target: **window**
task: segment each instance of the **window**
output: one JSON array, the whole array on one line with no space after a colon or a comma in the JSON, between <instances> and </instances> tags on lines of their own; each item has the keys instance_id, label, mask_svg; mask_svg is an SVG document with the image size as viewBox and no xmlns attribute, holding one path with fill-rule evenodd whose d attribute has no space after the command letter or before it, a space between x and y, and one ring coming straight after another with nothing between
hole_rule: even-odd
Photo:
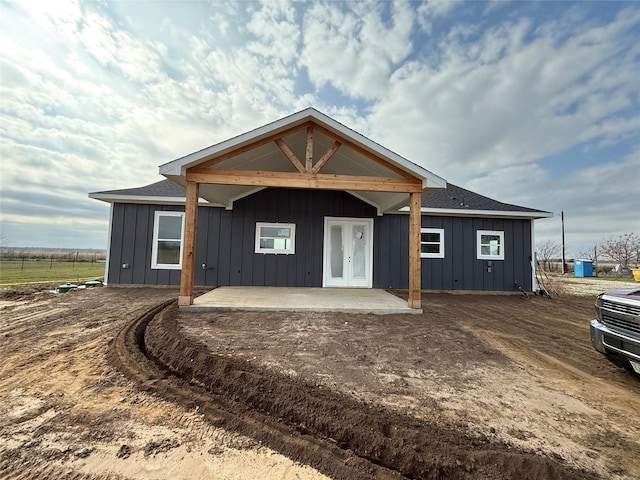
<instances>
[{"instance_id":1,"label":"window","mask_svg":"<svg viewBox=\"0 0 640 480\"><path fill-rule=\"evenodd\" d=\"M497 231L477 230L477 259L504 260L504 231Z\"/></svg>"},{"instance_id":2,"label":"window","mask_svg":"<svg viewBox=\"0 0 640 480\"><path fill-rule=\"evenodd\" d=\"M256 227L255 253L286 254L295 254L295 224L263 223L257 222Z\"/></svg>"},{"instance_id":3,"label":"window","mask_svg":"<svg viewBox=\"0 0 640 480\"><path fill-rule=\"evenodd\" d=\"M444 258L444 229L428 228L421 228L420 239L420 254L421 258Z\"/></svg>"},{"instance_id":4,"label":"window","mask_svg":"<svg viewBox=\"0 0 640 480\"><path fill-rule=\"evenodd\" d=\"M181 269L182 253L182 238L184 218L184 212L155 211L154 224L152 254L152 263L151 268L156 269Z\"/></svg>"}]
</instances>

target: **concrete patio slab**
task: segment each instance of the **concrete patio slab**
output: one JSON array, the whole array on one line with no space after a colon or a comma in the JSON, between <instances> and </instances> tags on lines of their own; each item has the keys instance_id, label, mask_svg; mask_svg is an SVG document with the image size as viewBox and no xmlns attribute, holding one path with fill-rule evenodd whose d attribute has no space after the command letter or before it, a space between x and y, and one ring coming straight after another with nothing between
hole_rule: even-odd
<instances>
[{"instance_id":1,"label":"concrete patio slab","mask_svg":"<svg viewBox=\"0 0 640 480\"><path fill-rule=\"evenodd\" d=\"M307 312L341 312L375 314L396 314L400 313L415 314L420 314L423 310L409 308L406 301L388 292L378 289L315 288L261 287L220 287L195 298L192 305L179 307L183 311L197 311L195 312L240 310L253 311L284 311Z\"/></svg>"}]
</instances>

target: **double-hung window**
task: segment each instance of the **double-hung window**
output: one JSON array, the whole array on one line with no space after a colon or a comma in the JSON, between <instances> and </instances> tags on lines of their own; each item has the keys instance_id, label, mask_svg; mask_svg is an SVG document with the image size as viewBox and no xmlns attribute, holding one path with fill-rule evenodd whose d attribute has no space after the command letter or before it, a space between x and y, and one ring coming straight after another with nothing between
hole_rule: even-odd
<instances>
[{"instance_id":1,"label":"double-hung window","mask_svg":"<svg viewBox=\"0 0 640 480\"><path fill-rule=\"evenodd\" d=\"M421 228L420 237L420 254L421 258L444 258L444 229L432 228Z\"/></svg>"},{"instance_id":2,"label":"double-hung window","mask_svg":"<svg viewBox=\"0 0 640 480\"><path fill-rule=\"evenodd\" d=\"M504 231L499 231L477 230L477 259L496 260L504 260Z\"/></svg>"},{"instance_id":3,"label":"double-hung window","mask_svg":"<svg viewBox=\"0 0 640 480\"><path fill-rule=\"evenodd\" d=\"M156 269L181 269L184 222L184 213L180 212L162 211L155 211L154 224L151 268Z\"/></svg>"},{"instance_id":4,"label":"double-hung window","mask_svg":"<svg viewBox=\"0 0 640 480\"><path fill-rule=\"evenodd\" d=\"M287 223L265 223L257 222L256 226L255 253L272 254L295 254L295 224Z\"/></svg>"}]
</instances>

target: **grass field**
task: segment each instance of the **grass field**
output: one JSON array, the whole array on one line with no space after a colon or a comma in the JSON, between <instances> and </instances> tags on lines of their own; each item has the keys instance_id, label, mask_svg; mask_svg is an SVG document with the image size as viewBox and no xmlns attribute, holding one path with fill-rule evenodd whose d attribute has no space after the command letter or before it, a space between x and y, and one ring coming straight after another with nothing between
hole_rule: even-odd
<instances>
[{"instance_id":1,"label":"grass field","mask_svg":"<svg viewBox=\"0 0 640 480\"><path fill-rule=\"evenodd\" d=\"M0 260L0 285L9 285L34 283L55 282L65 283L68 282L74 283L83 282L89 280L103 280L105 264L104 262L80 262L60 261L45 259L41 260L27 259L24 261L20 259L13 260Z\"/></svg>"}]
</instances>

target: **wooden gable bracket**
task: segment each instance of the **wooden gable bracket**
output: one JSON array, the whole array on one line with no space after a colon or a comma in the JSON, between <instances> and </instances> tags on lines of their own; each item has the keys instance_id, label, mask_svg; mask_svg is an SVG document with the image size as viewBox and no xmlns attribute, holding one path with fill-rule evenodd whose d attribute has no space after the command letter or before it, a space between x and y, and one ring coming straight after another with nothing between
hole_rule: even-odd
<instances>
[{"instance_id":1,"label":"wooden gable bracket","mask_svg":"<svg viewBox=\"0 0 640 480\"><path fill-rule=\"evenodd\" d=\"M253 186L258 187L280 187L316 189L413 193L423 190L422 181L403 170L345 139L340 138L330 131L316 124L309 122L304 125L285 130L278 135L270 136L260 141L203 163L198 166L187 169L185 180L207 184ZM209 168L231 157L248 151L270 142L274 142L295 168L297 172L281 172L254 170L233 170ZM319 172L343 144L399 175L399 177L361 176L333 174L320 174ZM304 165L284 141L284 137L302 129L306 128L306 143ZM313 133L316 129L335 141L313 166Z\"/></svg>"},{"instance_id":2,"label":"wooden gable bracket","mask_svg":"<svg viewBox=\"0 0 640 480\"><path fill-rule=\"evenodd\" d=\"M339 148L343 145L353 150L371 160L381 165L400 176L410 180L417 180L414 176L389 162L371 153L364 148L344 138L342 138L325 128L312 122L306 122L305 124L294 126L275 134L270 135L252 144L230 151L199 164L197 168L205 168L210 167L225 161L233 157L267 144L273 142L279 147L295 167L298 172L317 174L320 170L333 156ZM284 142L283 138L302 129L307 127L307 142L306 155L312 154L312 145L313 133L308 130L317 130L335 141L333 144L309 171L302 164Z\"/></svg>"},{"instance_id":3,"label":"wooden gable bracket","mask_svg":"<svg viewBox=\"0 0 640 480\"><path fill-rule=\"evenodd\" d=\"M301 163L293 152L284 142L282 138L278 138L274 141L279 148L285 155L297 170L301 173L305 173L306 171L305 167Z\"/></svg>"},{"instance_id":4,"label":"wooden gable bracket","mask_svg":"<svg viewBox=\"0 0 640 480\"><path fill-rule=\"evenodd\" d=\"M279 148L285 155L297 170L301 173L317 174L320 170L333 156L342 144L339 140L335 140L333 144L324 154L314 166L313 163L313 126L309 125L307 128L305 156L305 162L304 167L302 163L293 152L286 144L281 137L275 139L274 141Z\"/></svg>"},{"instance_id":5,"label":"wooden gable bracket","mask_svg":"<svg viewBox=\"0 0 640 480\"><path fill-rule=\"evenodd\" d=\"M329 161L339 148L342 144L339 140L335 140L333 144L318 161L311 169L311 173L315 174L318 173L321 168Z\"/></svg>"}]
</instances>

